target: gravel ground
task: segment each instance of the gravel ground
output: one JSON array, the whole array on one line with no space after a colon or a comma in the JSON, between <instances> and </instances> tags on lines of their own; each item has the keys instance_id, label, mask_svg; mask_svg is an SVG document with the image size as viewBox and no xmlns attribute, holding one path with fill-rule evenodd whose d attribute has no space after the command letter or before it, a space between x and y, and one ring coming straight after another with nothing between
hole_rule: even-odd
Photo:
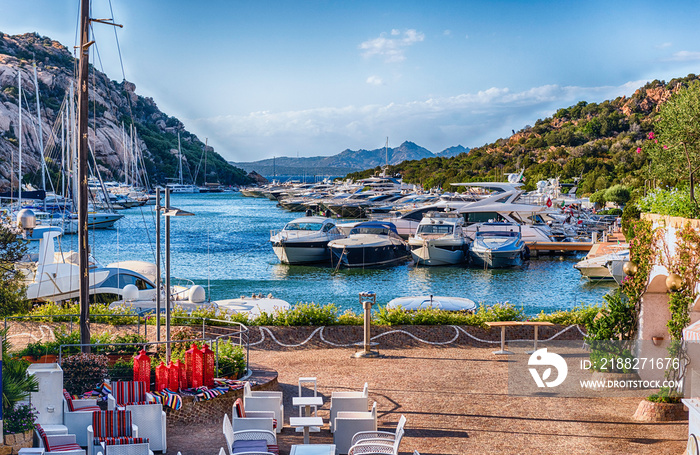
<instances>
[{"instance_id":1,"label":"gravel ground","mask_svg":"<svg viewBox=\"0 0 700 455\"><path fill-rule=\"evenodd\" d=\"M529 398L509 396L507 390L507 360L493 355L492 348L430 346L382 350L383 357L375 359L353 359L354 349L338 348L331 349L251 350L252 365L277 370L279 385L285 396L285 420L299 411L291 407L291 397L297 395L297 381L300 376L318 377L319 392L326 399L319 413L327 423L330 395L335 390L359 390L365 381L369 383L370 401L377 401L380 429L392 431L402 413L407 417L406 432L399 452L411 455L415 449L422 454L672 454L683 454L687 437L687 421L656 423L642 423L631 420L640 398ZM220 425L205 427L169 427L169 453L216 455L225 442ZM301 443L301 436L287 426L278 437L281 453L288 454L292 444ZM327 424L320 433L311 433L311 443L333 443Z\"/></svg>"}]
</instances>

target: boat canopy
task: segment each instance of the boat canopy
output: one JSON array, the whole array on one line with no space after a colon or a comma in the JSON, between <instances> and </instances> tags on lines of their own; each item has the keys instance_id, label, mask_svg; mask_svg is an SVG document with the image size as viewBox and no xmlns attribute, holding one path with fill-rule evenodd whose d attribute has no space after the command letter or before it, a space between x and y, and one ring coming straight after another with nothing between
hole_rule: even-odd
<instances>
[{"instance_id":1,"label":"boat canopy","mask_svg":"<svg viewBox=\"0 0 700 455\"><path fill-rule=\"evenodd\" d=\"M355 234L388 234L392 232L398 236L398 233L396 227L393 223L381 221L369 221L367 222L363 222L357 225L351 230L350 235Z\"/></svg>"}]
</instances>

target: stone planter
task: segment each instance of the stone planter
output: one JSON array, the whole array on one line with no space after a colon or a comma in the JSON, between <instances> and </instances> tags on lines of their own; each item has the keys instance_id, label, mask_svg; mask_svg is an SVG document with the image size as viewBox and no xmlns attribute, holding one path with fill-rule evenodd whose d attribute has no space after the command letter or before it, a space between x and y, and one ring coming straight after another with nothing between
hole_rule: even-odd
<instances>
[{"instance_id":1,"label":"stone planter","mask_svg":"<svg viewBox=\"0 0 700 455\"><path fill-rule=\"evenodd\" d=\"M32 447L33 443L33 430L29 430L23 433L9 434L4 436L4 445L0 445L0 455L11 455L18 454L20 449L25 448Z\"/></svg>"},{"instance_id":2,"label":"stone planter","mask_svg":"<svg viewBox=\"0 0 700 455\"><path fill-rule=\"evenodd\" d=\"M688 411L684 409L684 405L681 403L664 403L652 402L645 399L640 402L640 403L635 413L632 418L637 421L654 422L658 422L682 420L688 420Z\"/></svg>"}]
</instances>

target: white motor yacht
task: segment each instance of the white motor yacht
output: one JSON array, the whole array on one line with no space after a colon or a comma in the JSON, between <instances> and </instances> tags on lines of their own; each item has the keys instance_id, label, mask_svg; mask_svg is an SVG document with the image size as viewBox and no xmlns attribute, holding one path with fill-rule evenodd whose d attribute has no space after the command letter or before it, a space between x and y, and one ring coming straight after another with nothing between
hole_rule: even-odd
<instances>
[{"instance_id":1,"label":"white motor yacht","mask_svg":"<svg viewBox=\"0 0 700 455\"><path fill-rule=\"evenodd\" d=\"M416 234L408 239L413 259L417 264L426 265L451 265L463 263L468 256L470 239L467 235L463 218L456 212L428 212L424 216L417 229Z\"/></svg>"},{"instance_id":2,"label":"white motor yacht","mask_svg":"<svg viewBox=\"0 0 700 455\"><path fill-rule=\"evenodd\" d=\"M282 230L272 230L270 238L274 252L282 263L291 264L298 264L328 262L330 258L328 247L328 242L345 237L335 225L334 221L328 218L316 216L309 216L296 219L286 224Z\"/></svg>"},{"instance_id":3,"label":"white motor yacht","mask_svg":"<svg viewBox=\"0 0 700 455\"><path fill-rule=\"evenodd\" d=\"M499 268L521 266L526 257L526 248L521 236L519 225L508 223L482 223L476 228L475 237L470 248L470 257L473 265L478 266L492 268Z\"/></svg>"},{"instance_id":4,"label":"white motor yacht","mask_svg":"<svg viewBox=\"0 0 700 455\"><path fill-rule=\"evenodd\" d=\"M609 246L607 251L601 249L602 244L596 244L584 259L573 266L581 273L581 275L589 280L611 280L615 279L610 266L614 263L623 263L629 260L629 248L627 244L623 244L612 248L613 251L609 251Z\"/></svg>"},{"instance_id":5,"label":"white motor yacht","mask_svg":"<svg viewBox=\"0 0 700 455\"><path fill-rule=\"evenodd\" d=\"M476 303L470 299L457 297L430 296L416 296L396 298L387 303L387 308L401 308L405 310L417 310L430 308L451 311L473 311L476 307Z\"/></svg>"}]
</instances>

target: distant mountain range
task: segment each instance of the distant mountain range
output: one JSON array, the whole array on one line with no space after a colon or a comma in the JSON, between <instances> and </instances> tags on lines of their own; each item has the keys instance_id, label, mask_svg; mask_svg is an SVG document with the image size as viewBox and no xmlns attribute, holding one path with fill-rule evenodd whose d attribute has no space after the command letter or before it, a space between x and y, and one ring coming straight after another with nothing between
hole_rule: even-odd
<instances>
[{"instance_id":1,"label":"distant mountain range","mask_svg":"<svg viewBox=\"0 0 700 455\"><path fill-rule=\"evenodd\" d=\"M277 175L341 175L362 170L384 166L387 162L391 165L396 165L408 160L419 160L425 158L443 157L448 158L464 153L468 153L470 149L459 145L448 148L436 154L410 141L406 141L396 148L380 148L372 150L351 150L347 149L340 153L332 156L302 157L279 157L251 162L231 162L229 163L248 172L255 171L260 174L268 176Z\"/></svg>"}]
</instances>

